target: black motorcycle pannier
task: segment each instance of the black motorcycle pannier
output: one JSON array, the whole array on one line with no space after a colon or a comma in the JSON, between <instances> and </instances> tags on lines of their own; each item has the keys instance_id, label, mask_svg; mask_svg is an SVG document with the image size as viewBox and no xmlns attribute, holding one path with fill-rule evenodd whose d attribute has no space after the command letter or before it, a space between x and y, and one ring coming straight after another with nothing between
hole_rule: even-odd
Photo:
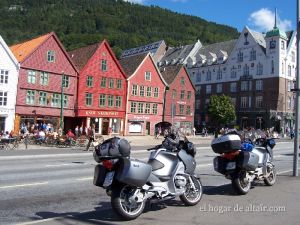
<instances>
[{"instance_id":1,"label":"black motorcycle pannier","mask_svg":"<svg viewBox=\"0 0 300 225\"><path fill-rule=\"evenodd\" d=\"M106 170L104 166L100 164L98 164L97 166L96 164L94 171L94 175L93 184L96 186L103 187L103 185L106 175Z\"/></svg>"},{"instance_id":2,"label":"black motorcycle pannier","mask_svg":"<svg viewBox=\"0 0 300 225\"><path fill-rule=\"evenodd\" d=\"M214 152L220 154L226 153L238 150L242 149L241 148L241 140L239 136L234 134L227 134L229 135L224 135L219 137L212 140L212 142L211 146Z\"/></svg>"},{"instance_id":3,"label":"black motorcycle pannier","mask_svg":"<svg viewBox=\"0 0 300 225\"><path fill-rule=\"evenodd\" d=\"M259 157L258 155L252 152L245 151L241 151L237 158L237 166L242 169L249 171L253 171L258 167Z\"/></svg>"},{"instance_id":4,"label":"black motorcycle pannier","mask_svg":"<svg viewBox=\"0 0 300 225\"><path fill-rule=\"evenodd\" d=\"M98 157L101 159L101 157L125 157L129 156L131 151L131 147L129 143L126 139L122 139L118 137L114 137L104 141L103 143L95 147L96 152Z\"/></svg>"},{"instance_id":5,"label":"black motorcycle pannier","mask_svg":"<svg viewBox=\"0 0 300 225\"><path fill-rule=\"evenodd\" d=\"M144 185L146 183L149 176L152 171L152 166L144 162L137 160L125 158L121 158L118 163L118 167L117 172L115 177L119 182L127 184L134 186L140 187Z\"/></svg>"},{"instance_id":6,"label":"black motorcycle pannier","mask_svg":"<svg viewBox=\"0 0 300 225\"><path fill-rule=\"evenodd\" d=\"M231 170L235 170L235 168L236 162L234 161L230 161L227 159L223 157L219 156L218 156L216 157L215 157L213 161L214 169L217 172L222 174L226 174L227 172ZM233 165L228 165L231 164Z\"/></svg>"}]
</instances>

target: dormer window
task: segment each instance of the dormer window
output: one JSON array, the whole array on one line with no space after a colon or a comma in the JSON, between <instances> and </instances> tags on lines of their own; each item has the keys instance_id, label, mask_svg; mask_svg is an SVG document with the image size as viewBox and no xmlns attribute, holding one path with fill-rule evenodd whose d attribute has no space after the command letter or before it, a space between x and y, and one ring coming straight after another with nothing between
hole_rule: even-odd
<instances>
[{"instance_id":1,"label":"dormer window","mask_svg":"<svg viewBox=\"0 0 300 225\"><path fill-rule=\"evenodd\" d=\"M248 32L247 32L243 34L245 35L244 36L245 40L244 45L248 45L249 43L248 39L247 41L248 36Z\"/></svg>"}]
</instances>

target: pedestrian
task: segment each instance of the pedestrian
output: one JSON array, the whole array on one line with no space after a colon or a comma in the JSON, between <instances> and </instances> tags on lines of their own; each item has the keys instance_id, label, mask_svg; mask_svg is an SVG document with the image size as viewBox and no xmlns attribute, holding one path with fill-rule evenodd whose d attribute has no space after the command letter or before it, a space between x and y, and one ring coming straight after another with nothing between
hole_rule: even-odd
<instances>
[{"instance_id":1,"label":"pedestrian","mask_svg":"<svg viewBox=\"0 0 300 225\"><path fill-rule=\"evenodd\" d=\"M95 140L95 126L93 123L92 126L87 130L88 138L89 139L88 142L86 149L86 151L88 151L92 142Z\"/></svg>"},{"instance_id":2,"label":"pedestrian","mask_svg":"<svg viewBox=\"0 0 300 225\"><path fill-rule=\"evenodd\" d=\"M81 125L79 129L79 134L82 135L83 135L83 125Z\"/></svg>"},{"instance_id":3,"label":"pedestrian","mask_svg":"<svg viewBox=\"0 0 300 225\"><path fill-rule=\"evenodd\" d=\"M75 128L75 134L77 138L79 135L79 127L78 124Z\"/></svg>"},{"instance_id":4,"label":"pedestrian","mask_svg":"<svg viewBox=\"0 0 300 225\"><path fill-rule=\"evenodd\" d=\"M196 129L197 128L193 127L193 133L194 137L196 134Z\"/></svg>"},{"instance_id":5,"label":"pedestrian","mask_svg":"<svg viewBox=\"0 0 300 225\"><path fill-rule=\"evenodd\" d=\"M292 140L294 138L295 134L293 129L292 128L290 136Z\"/></svg>"}]
</instances>

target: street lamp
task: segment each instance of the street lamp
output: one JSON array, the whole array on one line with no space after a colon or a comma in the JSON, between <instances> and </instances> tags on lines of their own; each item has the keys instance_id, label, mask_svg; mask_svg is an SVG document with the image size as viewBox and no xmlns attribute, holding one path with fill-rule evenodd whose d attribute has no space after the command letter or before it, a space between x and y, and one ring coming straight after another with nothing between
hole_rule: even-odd
<instances>
[{"instance_id":1,"label":"street lamp","mask_svg":"<svg viewBox=\"0 0 300 225\"><path fill-rule=\"evenodd\" d=\"M63 98L64 94L63 89L65 84L64 83L64 76L65 78L64 72L62 72L62 76L61 87L61 102L60 107L61 105L60 112L60 127L62 131L63 129L64 126L63 125Z\"/></svg>"}]
</instances>

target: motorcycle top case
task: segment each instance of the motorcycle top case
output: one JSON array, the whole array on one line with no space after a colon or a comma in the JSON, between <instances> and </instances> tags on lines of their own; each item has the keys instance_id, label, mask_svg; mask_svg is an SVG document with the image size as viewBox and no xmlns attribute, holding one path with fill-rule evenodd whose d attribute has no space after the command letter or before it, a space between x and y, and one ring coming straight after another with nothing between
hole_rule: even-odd
<instances>
[{"instance_id":1,"label":"motorcycle top case","mask_svg":"<svg viewBox=\"0 0 300 225\"><path fill-rule=\"evenodd\" d=\"M227 134L229 135L224 135L219 137L212 140L211 146L214 152L219 154L228 153L226 152L236 151L241 149L241 140L239 136L234 134Z\"/></svg>"},{"instance_id":2,"label":"motorcycle top case","mask_svg":"<svg viewBox=\"0 0 300 225\"><path fill-rule=\"evenodd\" d=\"M125 158L121 158L118 163L118 167L117 172L115 177L119 182L134 186L139 187L143 186L147 181L152 171L152 166L144 162L138 160Z\"/></svg>"},{"instance_id":3,"label":"motorcycle top case","mask_svg":"<svg viewBox=\"0 0 300 225\"><path fill-rule=\"evenodd\" d=\"M100 160L101 162L101 158L110 157L127 157L129 156L131 151L131 147L129 143L126 139L122 139L118 137L114 137L104 141L103 143L95 147L95 150L96 154Z\"/></svg>"},{"instance_id":4,"label":"motorcycle top case","mask_svg":"<svg viewBox=\"0 0 300 225\"><path fill-rule=\"evenodd\" d=\"M252 152L245 151L241 151L237 158L237 166L242 169L249 171L254 171L258 166L259 160L259 156L256 154Z\"/></svg>"}]
</instances>

